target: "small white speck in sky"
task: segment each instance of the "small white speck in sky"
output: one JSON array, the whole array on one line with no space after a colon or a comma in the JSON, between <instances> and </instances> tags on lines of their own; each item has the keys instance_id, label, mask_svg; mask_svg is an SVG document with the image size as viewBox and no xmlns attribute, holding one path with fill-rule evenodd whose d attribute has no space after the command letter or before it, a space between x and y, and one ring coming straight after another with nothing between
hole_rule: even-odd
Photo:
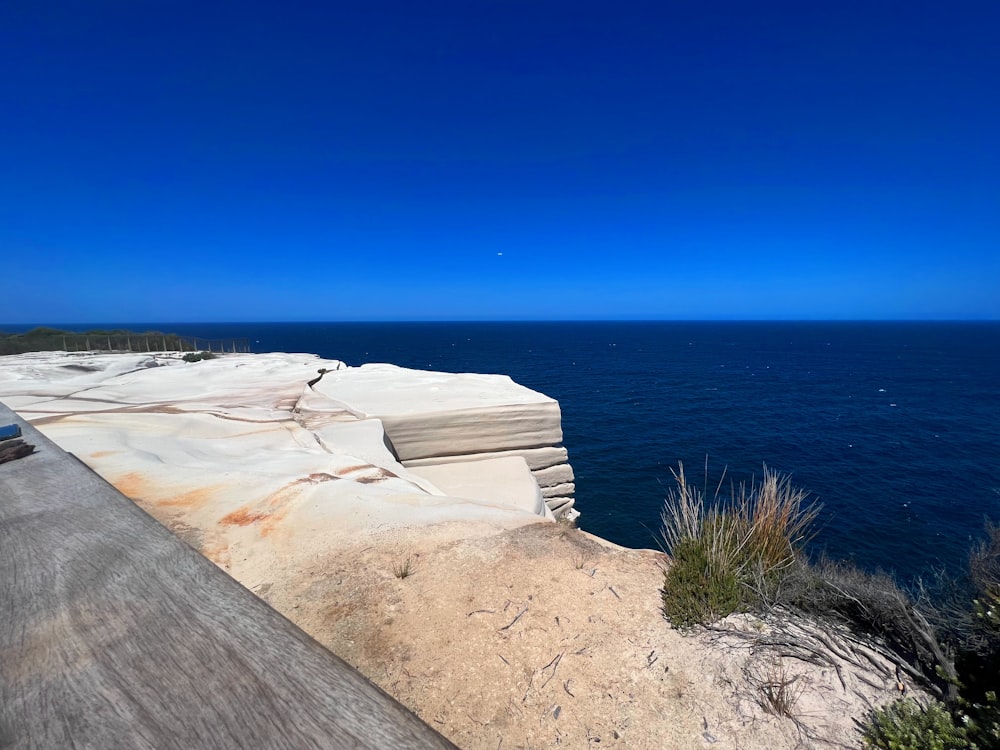
<instances>
[{"instance_id":1,"label":"small white speck in sky","mask_svg":"<svg viewBox=\"0 0 1000 750\"><path fill-rule=\"evenodd\" d=\"M498 252L497 255L498 256L502 256L503 254L502 252Z\"/></svg>"}]
</instances>

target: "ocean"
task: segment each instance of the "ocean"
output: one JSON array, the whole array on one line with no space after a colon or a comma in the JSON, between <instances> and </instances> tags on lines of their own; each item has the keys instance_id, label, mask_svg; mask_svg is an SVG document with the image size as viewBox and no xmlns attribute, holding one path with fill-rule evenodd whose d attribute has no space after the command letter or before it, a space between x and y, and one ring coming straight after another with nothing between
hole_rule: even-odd
<instances>
[{"instance_id":1,"label":"ocean","mask_svg":"<svg viewBox=\"0 0 1000 750\"><path fill-rule=\"evenodd\" d=\"M516 381L558 399L562 410L564 439L576 476L581 528L619 544L634 547L655 547L663 498L672 483L671 468L683 461L689 478L702 483L707 459L710 492L723 473L736 482L760 475L763 466L789 474L823 506L811 552L893 572L904 583L944 566L956 573L963 568L970 546L982 536L986 517L1000 523L1000 322L444 322L440 323L380 323L100 324L101 328L157 329L206 338L249 337L253 351L311 352L350 363L388 362L411 368L508 374Z\"/></svg>"}]
</instances>

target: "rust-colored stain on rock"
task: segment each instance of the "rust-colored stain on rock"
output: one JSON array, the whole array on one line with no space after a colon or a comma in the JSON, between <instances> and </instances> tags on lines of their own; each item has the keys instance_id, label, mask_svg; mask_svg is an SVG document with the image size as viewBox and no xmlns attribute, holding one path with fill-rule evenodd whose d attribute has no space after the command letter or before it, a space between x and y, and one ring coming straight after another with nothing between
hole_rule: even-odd
<instances>
[{"instance_id":1,"label":"rust-colored stain on rock","mask_svg":"<svg viewBox=\"0 0 1000 750\"><path fill-rule=\"evenodd\" d=\"M360 465L355 465L342 468L339 472L341 476L361 471L364 471L375 467L371 464L362 464Z\"/></svg>"},{"instance_id":2,"label":"rust-colored stain on rock","mask_svg":"<svg viewBox=\"0 0 1000 750\"><path fill-rule=\"evenodd\" d=\"M361 484L370 484L382 482L391 477L397 476L380 468L375 471L366 475L358 477L353 480Z\"/></svg>"},{"instance_id":3,"label":"rust-colored stain on rock","mask_svg":"<svg viewBox=\"0 0 1000 750\"><path fill-rule=\"evenodd\" d=\"M147 510L149 505L188 509L194 509L203 505L210 501L214 493L224 485L216 484L197 488L182 493L172 494L166 497L158 497L164 495L164 487L140 472L130 472L116 479L112 483L120 492L134 501L138 502L142 501Z\"/></svg>"},{"instance_id":4,"label":"rust-colored stain on rock","mask_svg":"<svg viewBox=\"0 0 1000 750\"><path fill-rule=\"evenodd\" d=\"M224 486L220 484L216 484L198 488L165 499L157 502L158 505L182 508L188 508L192 509L202 506L212 499L213 495L219 488Z\"/></svg>"},{"instance_id":5,"label":"rust-colored stain on rock","mask_svg":"<svg viewBox=\"0 0 1000 750\"><path fill-rule=\"evenodd\" d=\"M317 483L339 479L340 478L325 472L318 473L311 473L307 478L310 483Z\"/></svg>"},{"instance_id":6,"label":"rust-colored stain on rock","mask_svg":"<svg viewBox=\"0 0 1000 750\"><path fill-rule=\"evenodd\" d=\"M246 526L270 517L270 514L265 511L255 510L244 506L224 516L220 521L222 524L231 525Z\"/></svg>"},{"instance_id":7,"label":"rust-colored stain on rock","mask_svg":"<svg viewBox=\"0 0 1000 750\"><path fill-rule=\"evenodd\" d=\"M259 533L263 536L268 536L283 519L289 509L289 502L300 493L299 487L303 485L313 485L339 479L339 477L323 472L316 472L289 482L260 502L250 503L235 510L220 519L222 525L248 526L260 522Z\"/></svg>"},{"instance_id":8,"label":"rust-colored stain on rock","mask_svg":"<svg viewBox=\"0 0 1000 750\"><path fill-rule=\"evenodd\" d=\"M89 454L89 457L96 459L118 454L121 451L111 450L107 450L103 451L99 451Z\"/></svg>"},{"instance_id":9,"label":"rust-colored stain on rock","mask_svg":"<svg viewBox=\"0 0 1000 750\"><path fill-rule=\"evenodd\" d=\"M345 467L338 472L339 478L348 478L353 481L363 484L368 484L377 483L390 478L397 478L398 476L389 470L369 464L360 465ZM354 474L360 472L364 472L363 476L352 477L348 477L349 474Z\"/></svg>"},{"instance_id":10,"label":"rust-colored stain on rock","mask_svg":"<svg viewBox=\"0 0 1000 750\"><path fill-rule=\"evenodd\" d=\"M129 472L116 479L112 482L113 486L126 496L133 500L138 500L142 499L150 494L150 484L144 475L140 472Z\"/></svg>"}]
</instances>

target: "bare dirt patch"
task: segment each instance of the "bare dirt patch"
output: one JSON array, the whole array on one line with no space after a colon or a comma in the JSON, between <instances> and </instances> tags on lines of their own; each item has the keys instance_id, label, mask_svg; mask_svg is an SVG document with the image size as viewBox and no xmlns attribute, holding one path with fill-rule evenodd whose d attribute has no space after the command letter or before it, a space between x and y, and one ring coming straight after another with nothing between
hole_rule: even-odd
<instances>
[{"instance_id":1,"label":"bare dirt patch","mask_svg":"<svg viewBox=\"0 0 1000 750\"><path fill-rule=\"evenodd\" d=\"M842 747L857 743L853 721L870 703L893 698L891 682L870 674L873 685L839 679L835 671L796 663L785 666L779 658L709 636L686 637L673 630L660 614L663 556L651 550L622 550L556 524L539 523L491 536L431 543L420 530L383 539L374 536L355 546L323 553L283 582L268 586L268 601L463 748L593 747L668 748L740 747L747 748ZM795 678L791 718L770 713L762 685L770 670ZM395 562L412 557L413 573L402 579L392 574Z\"/></svg>"}]
</instances>

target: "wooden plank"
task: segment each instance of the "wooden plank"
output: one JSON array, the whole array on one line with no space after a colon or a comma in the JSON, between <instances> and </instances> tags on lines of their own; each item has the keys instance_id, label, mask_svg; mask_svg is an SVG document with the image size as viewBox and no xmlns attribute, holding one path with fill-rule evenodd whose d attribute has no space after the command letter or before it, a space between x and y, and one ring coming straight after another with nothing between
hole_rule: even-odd
<instances>
[{"instance_id":1,"label":"wooden plank","mask_svg":"<svg viewBox=\"0 0 1000 750\"><path fill-rule=\"evenodd\" d=\"M397 702L177 538L112 487L0 403L0 423L17 422L37 453L0 466L0 748L449 748L454 747Z\"/></svg>"}]
</instances>

